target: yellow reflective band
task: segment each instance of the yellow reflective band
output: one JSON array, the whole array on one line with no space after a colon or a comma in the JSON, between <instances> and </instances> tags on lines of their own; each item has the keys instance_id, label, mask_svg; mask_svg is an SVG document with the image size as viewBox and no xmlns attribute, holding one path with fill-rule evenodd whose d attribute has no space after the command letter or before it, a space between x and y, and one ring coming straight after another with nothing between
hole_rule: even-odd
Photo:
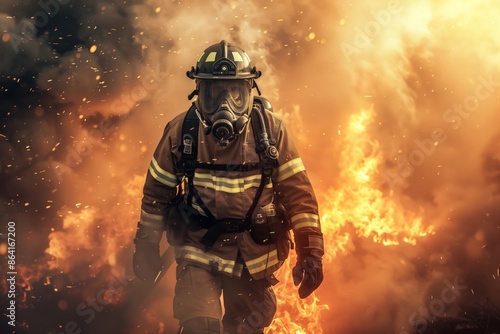
<instances>
[{"instance_id":1,"label":"yellow reflective band","mask_svg":"<svg viewBox=\"0 0 500 334\"><path fill-rule=\"evenodd\" d=\"M196 171L193 183L195 186L208 188L228 193L241 193L253 187L259 187L261 180L261 174L253 175L240 178L231 178L215 176L207 173L197 173ZM265 185L265 188L272 188L272 181Z\"/></svg>"},{"instance_id":2,"label":"yellow reflective band","mask_svg":"<svg viewBox=\"0 0 500 334\"><path fill-rule=\"evenodd\" d=\"M163 228L164 224L163 223L163 216L154 214L148 213L143 210L141 210L140 220L140 224L146 226L156 228Z\"/></svg>"},{"instance_id":3,"label":"yellow reflective band","mask_svg":"<svg viewBox=\"0 0 500 334\"><path fill-rule=\"evenodd\" d=\"M278 263L277 249L274 249L274 250L255 259L254 260L246 261L247 268L250 274L254 274L262 271Z\"/></svg>"},{"instance_id":4,"label":"yellow reflective band","mask_svg":"<svg viewBox=\"0 0 500 334\"><path fill-rule=\"evenodd\" d=\"M206 253L205 251L195 247L185 245L181 246L175 247L175 259L185 259L192 260L196 262L208 265L212 267L215 262L217 265L217 271L227 273L232 275L236 268L238 270L242 269L242 265L237 263L233 260L227 260L215 255L210 253Z\"/></svg>"},{"instance_id":5,"label":"yellow reflective band","mask_svg":"<svg viewBox=\"0 0 500 334\"><path fill-rule=\"evenodd\" d=\"M291 218L291 220L292 224L299 220L304 219L311 219L318 220L319 218L320 217L316 214L312 213L303 213L295 215Z\"/></svg>"},{"instance_id":6,"label":"yellow reflective band","mask_svg":"<svg viewBox=\"0 0 500 334\"><path fill-rule=\"evenodd\" d=\"M292 160L291 160L286 163L279 166L278 171L278 175L277 179L279 183L280 182L287 179L292 176L300 172L305 170L305 167L301 159L302 158L296 158Z\"/></svg>"},{"instance_id":7,"label":"yellow reflective band","mask_svg":"<svg viewBox=\"0 0 500 334\"><path fill-rule=\"evenodd\" d=\"M243 62L243 60L241 56L238 52L232 52L233 58L235 62Z\"/></svg>"},{"instance_id":8,"label":"yellow reflective band","mask_svg":"<svg viewBox=\"0 0 500 334\"><path fill-rule=\"evenodd\" d=\"M176 187L177 183L177 179L176 175L169 172L161 168L155 158L153 157L150 164L149 169L150 172L153 177L159 182L167 186L172 187Z\"/></svg>"},{"instance_id":9,"label":"yellow reflective band","mask_svg":"<svg viewBox=\"0 0 500 334\"><path fill-rule=\"evenodd\" d=\"M311 213L303 213L293 216L291 219L293 230L296 230L301 228L306 227L320 228L319 217L318 215Z\"/></svg>"},{"instance_id":10,"label":"yellow reflective band","mask_svg":"<svg viewBox=\"0 0 500 334\"><path fill-rule=\"evenodd\" d=\"M214 62L217 54L217 52L210 52L205 61L206 62Z\"/></svg>"},{"instance_id":11,"label":"yellow reflective band","mask_svg":"<svg viewBox=\"0 0 500 334\"><path fill-rule=\"evenodd\" d=\"M320 228L320 226L318 222L303 222L292 226L294 231L299 229L302 228L307 227Z\"/></svg>"}]
</instances>

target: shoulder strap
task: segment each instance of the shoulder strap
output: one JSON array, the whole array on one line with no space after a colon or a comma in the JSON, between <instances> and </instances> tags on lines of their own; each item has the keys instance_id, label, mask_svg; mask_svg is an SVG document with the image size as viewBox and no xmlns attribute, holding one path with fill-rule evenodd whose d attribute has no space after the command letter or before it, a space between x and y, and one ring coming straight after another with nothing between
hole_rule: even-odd
<instances>
[{"instance_id":1,"label":"shoulder strap","mask_svg":"<svg viewBox=\"0 0 500 334\"><path fill-rule=\"evenodd\" d=\"M196 114L196 107L193 103L189 109L184 119L182 127L182 142L180 147L181 153L181 159L194 160L196 161L197 155L198 132L199 124L199 120Z\"/></svg>"},{"instance_id":2,"label":"shoulder strap","mask_svg":"<svg viewBox=\"0 0 500 334\"><path fill-rule=\"evenodd\" d=\"M187 200L189 205L191 205L193 193L192 189L194 189L193 184L194 173L196 166L197 157L198 137L199 120L196 114L196 107L193 102L185 117L182 126L182 141L179 149L181 153L181 158L176 165L177 169L182 171L188 179L189 193Z\"/></svg>"},{"instance_id":3,"label":"shoulder strap","mask_svg":"<svg viewBox=\"0 0 500 334\"><path fill-rule=\"evenodd\" d=\"M245 221L251 226L252 216L255 209L261 196L266 183L268 183L278 163L277 159L278 157L278 149L274 146L276 142L271 138L269 138L267 128L267 118L265 115L265 105L260 97L253 100L255 101L252 109L251 118L252 129L254 133L255 143L261 166L261 181L256 193L253 201L245 217Z\"/></svg>"}]
</instances>

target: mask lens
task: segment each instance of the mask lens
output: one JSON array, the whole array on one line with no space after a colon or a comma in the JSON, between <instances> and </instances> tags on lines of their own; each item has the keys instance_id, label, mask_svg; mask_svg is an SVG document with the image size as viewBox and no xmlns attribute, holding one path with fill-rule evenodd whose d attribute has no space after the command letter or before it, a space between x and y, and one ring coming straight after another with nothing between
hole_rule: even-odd
<instances>
[{"instance_id":1,"label":"mask lens","mask_svg":"<svg viewBox=\"0 0 500 334\"><path fill-rule=\"evenodd\" d=\"M249 82L246 80L240 79L242 80L202 80L200 83L199 94L202 111L208 114L213 114L219 107L224 100L228 103L230 107L235 114L240 114L246 111L246 107L250 94L251 87Z\"/></svg>"},{"instance_id":2,"label":"mask lens","mask_svg":"<svg viewBox=\"0 0 500 334\"><path fill-rule=\"evenodd\" d=\"M229 80L231 81L221 81L215 82L212 86L212 96L217 100L226 97L230 97L236 104L241 105L241 99L243 87L239 81Z\"/></svg>"}]
</instances>

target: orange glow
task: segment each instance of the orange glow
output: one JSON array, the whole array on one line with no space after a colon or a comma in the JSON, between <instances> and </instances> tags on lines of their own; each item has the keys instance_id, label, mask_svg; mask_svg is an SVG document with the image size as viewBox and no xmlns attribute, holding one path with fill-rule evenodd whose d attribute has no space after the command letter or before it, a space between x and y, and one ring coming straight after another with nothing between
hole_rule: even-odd
<instances>
[{"instance_id":1,"label":"orange glow","mask_svg":"<svg viewBox=\"0 0 500 334\"><path fill-rule=\"evenodd\" d=\"M11 68L10 83L2 87L8 97L6 123L0 135L6 159L0 175L20 189L9 189L4 210L19 210L19 224L31 233L18 253L40 252L25 257L33 263L17 263L20 306L30 304L30 295L40 296L36 283L61 296L75 285L83 290L60 301L59 307L75 314L73 304L95 296L93 283L101 288L113 278L109 270L132 276L131 257L145 174L153 151L167 122L190 106L186 96L196 87L185 75L207 45L226 39L242 46L263 75L256 83L289 127L317 194L326 248L324 259L325 281L308 299L300 300L290 272L296 260L294 252L276 275L280 282L274 287L278 301L278 312L266 333L293 334L316 333L388 333L411 332L407 319L436 296L435 286L457 277L471 280L461 296L465 304L477 301L478 296L494 298L498 308L499 256L500 146L499 118L500 92L500 36L497 32L500 7L495 2L438 0L434 1L341 2L323 1L317 7L302 1L255 1L169 2L162 0L116 6L119 12L96 19L94 10L70 9L79 21L67 32L63 26L52 29L52 24L65 24L62 16L50 17L51 25L28 37L30 11L10 19L1 36L4 49L12 49L17 41L24 51L5 57L5 70ZM171 309L175 271L172 267L141 312L129 312L142 323L136 332L172 333L177 326ZM127 302L125 293L107 291L101 298L114 305ZM33 96L17 96L14 88L29 89ZM460 308L459 302L445 306L452 312ZM46 192L24 197L33 188ZM6 245L1 243L0 254L6 256ZM35 235L39 225L48 233ZM73 39L81 41L72 50ZM19 66L24 57L31 60Z\"/></svg>"}]
</instances>

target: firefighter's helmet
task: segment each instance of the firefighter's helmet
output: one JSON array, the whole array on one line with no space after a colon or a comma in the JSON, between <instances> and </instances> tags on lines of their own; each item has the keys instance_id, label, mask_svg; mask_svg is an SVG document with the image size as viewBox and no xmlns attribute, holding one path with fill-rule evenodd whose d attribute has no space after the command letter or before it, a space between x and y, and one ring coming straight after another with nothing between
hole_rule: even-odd
<instances>
[{"instance_id":1,"label":"firefighter's helmet","mask_svg":"<svg viewBox=\"0 0 500 334\"><path fill-rule=\"evenodd\" d=\"M195 102L197 107L201 112L207 133L213 133L222 145L226 145L243 131L249 119L249 115L253 102L252 88L256 87L255 80L261 76L261 72L251 65L250 59L244 50L237 46L222 40L221 42L210 46L205 50L197 62L196 67L192 67L187 73L188 78L196 79L196 89L189 97L197 94L198 98Z\"/></svg>"},{"instance_id":2,"label":"firefighter's helmet","mask_svg":"<svg viewBox=\"0 0 500 334\"><path fill-rule=\"evenodd\" d=\"M190 71L187 72L187 76L192 79L256 79L261 76L261 72L251 65L250 59L245 51L238 46L223 40L220 43L214 44L205 49L203 53L197 62L196 68L193 66Z\"/></svg>"}]
</instances>

